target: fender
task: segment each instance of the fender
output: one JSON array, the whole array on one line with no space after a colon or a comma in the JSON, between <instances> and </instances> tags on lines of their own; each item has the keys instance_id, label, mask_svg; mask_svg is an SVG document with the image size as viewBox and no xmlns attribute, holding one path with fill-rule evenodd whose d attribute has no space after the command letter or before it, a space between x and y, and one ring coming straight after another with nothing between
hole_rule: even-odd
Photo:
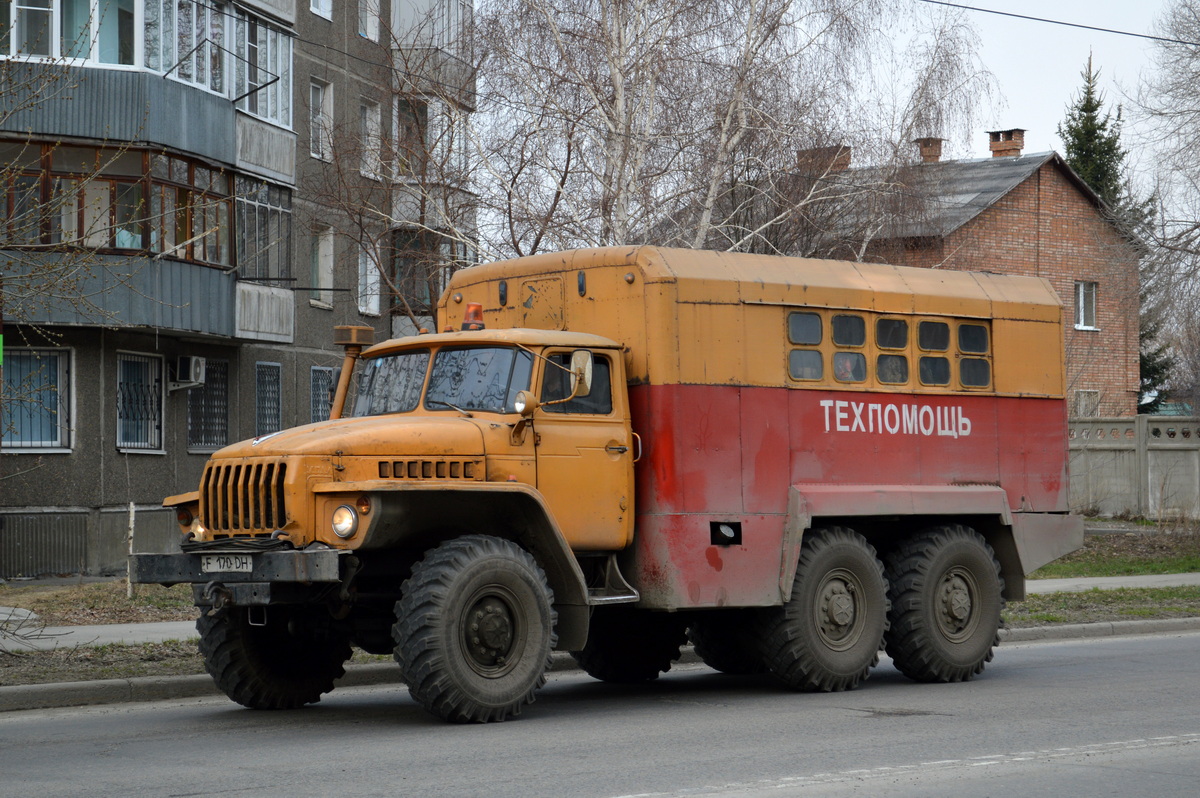
<instances>
[{"instance_id":1,"label":"fender","mask_svg":"<svg viewBox=\"0 0 1200 798\"><path fill-rule=\"evenodd\" d=\"M794 580L803 533L813 526L814 519L843 519L863 532L877 549L884 550L894 541L924 526L938 523L941 517L966 521L985 537L995 552L1005 583L1004 597L1009 600L1021 600L1025 593L1025 574L1046 561L1042 552L1035 552L1029 544L1032 535L1014 536L1014 516L1008 505L1007 495L1003 488L993 485L832 485L799 483L789 487L780 578L781 595L789 597ZM1073 526L1048 524L1037 531L1060 530L1063 537L1074 536ZM1025 513L1021 527L1034 525ZM1069 541L1052 547L1069 551Z\"/></svg>"},{"instance_id":2,"label":"fender","mask_svg":"<svg viewBox=\"0 0 1200 798\"><path fill-rule=\"evenodd\" d=\"M366 480L353 482L320 482L310 488L316 494L366 494L372 502L371 521L357 549L363 551L406 548L427 549L443 540L467 533L492 535L514 541L531 552L544 571L558 612L558 649L577 650L585 645L590 611L585 578L574 555L539 491L523 482L464 482L460 480L423 480L419 482L401 482L393 480Z\"/></svg>"}]
</instances>

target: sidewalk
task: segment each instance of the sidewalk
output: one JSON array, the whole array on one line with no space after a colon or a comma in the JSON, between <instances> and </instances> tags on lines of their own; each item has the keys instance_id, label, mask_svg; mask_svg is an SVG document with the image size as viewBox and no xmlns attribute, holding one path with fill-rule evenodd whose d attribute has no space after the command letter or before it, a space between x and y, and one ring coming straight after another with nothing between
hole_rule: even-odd
<instances>
[{"instance_id":1,"label":"sidewalk","mask_svg":"<svg viewBox=\"0 0 1200 798\"><path fill-rule=\"evenodd\" d=\"M0 712L18 710L212 696L219 694L209 675L150 677L38 685L0 686ZM120 643L144 643L197 638L194 621L179 622L56 627L45 627L35 638L21 643L0 639L0 650L24 651ZM1200 631L1200 617L1164 620L1127 621L1000 630L1002 642L1021 642ZM1140 576L1039 580L1027 581L1028 594L1084 591L1094 589L1138 588L1200 585L1200 573ZM399 670L393 663L349 665L346 676L337 683L339 687L399 683ZM29 624L31 620L10 608L0 607L0 624ZM552 671L575 669L572 658L560 651L555 656ZM679 663L700 662L689 645Z\"/></svg>"},{"instance_id":2,"label":"sidewalk","mask_svg":"<svg viewBox=\"0 0 1200 798\"><path fill-rule=\"evenodd\" d=\"M11 641L0 640L0 650L51 650L57 648L114 644L132 644L194 639L197 635L194 621L120 624L61 627L46 627L34 638L19 645ZM1158 575L1036 580L1027 581L1027 594L1086 591L1091 589L1148 588L1200 585L1200 573ZM0 607L0 624L4 621L9 608Z\"/></svg>"}]
</instances>

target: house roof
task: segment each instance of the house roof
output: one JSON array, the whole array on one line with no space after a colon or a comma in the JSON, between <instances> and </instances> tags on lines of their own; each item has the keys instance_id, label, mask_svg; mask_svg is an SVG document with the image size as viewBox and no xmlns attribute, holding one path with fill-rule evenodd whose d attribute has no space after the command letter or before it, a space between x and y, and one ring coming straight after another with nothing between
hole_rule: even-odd
<instances>
[{"instance_id":1,"label":"house roof","mask_svg":"<svg viewBox=\"0 0 1200 798\"><path fill-rule=\"evenodd\" d=\"M903 180L906 189L919 197L923 202L922 213L900 219L887 231L887 237L918 237L945 236L961 227L992 206L1048 163L1053 163L1076 188L1098 207L1104 206L1099 197L1066 163L1056 152L1044 152L1012 157L990 157L970 160L946 161L917 164L905 170Z\"/></svg>"}]
</instances>

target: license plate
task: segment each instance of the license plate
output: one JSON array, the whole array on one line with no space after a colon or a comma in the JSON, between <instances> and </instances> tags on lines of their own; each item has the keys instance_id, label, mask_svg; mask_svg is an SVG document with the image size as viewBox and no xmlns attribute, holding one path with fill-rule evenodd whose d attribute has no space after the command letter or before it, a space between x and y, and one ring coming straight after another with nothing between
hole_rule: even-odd
<instances>
[{"instance_id":1,"label":"license plate","mask_svg":"<svg viewBox=\"0 0 1200 798\"><path fill-rule=\"evenodd\" d=\"M252 572L253 568L252 556L248 554L203 554L201 561L201 569L203 573L232 572Z\"/></svg>"}]
</instances>

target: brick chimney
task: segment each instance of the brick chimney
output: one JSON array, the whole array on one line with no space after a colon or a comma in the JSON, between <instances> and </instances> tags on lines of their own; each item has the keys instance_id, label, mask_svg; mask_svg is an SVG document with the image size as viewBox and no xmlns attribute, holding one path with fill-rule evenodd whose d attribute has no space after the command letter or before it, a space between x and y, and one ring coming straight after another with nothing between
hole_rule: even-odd
<instances>
[{"instance_id":1,"label":"brick chimney","mask_svg":"<svg viewBox=\"0 0 1200 798\"><path fill-rule=\"evenodd\" d=\"M921 159L923 163L936 163L940 161L944 139L933 137L923 137L913 141L918 146Z\"/></svg>"},{"instance_id":2,"label":"brick chimney","mask_svg":"<svg viewBox=\"0 0 1200 798\"><path fill-rule=\"evenodd\" d=\"M797 170L803 174L813 177L819 177L823 174L843 172L850 167L852 155L852 148L845 145L834 145L830 146L800 150L797 155Z\"/></svg>"},{"instance_id":3,"label":"brick chimney","mask_svg":"<svg viewBox=\"0 0 1200 798\"><path fill-rule=\"evenodd\" d=\"M1012 129L1000 131L989 131L990 147L993 157L1006 157L1011 156L1016 157L1020 156L1024 145L1024 129Z\"/></svg>"}]
</instances>

